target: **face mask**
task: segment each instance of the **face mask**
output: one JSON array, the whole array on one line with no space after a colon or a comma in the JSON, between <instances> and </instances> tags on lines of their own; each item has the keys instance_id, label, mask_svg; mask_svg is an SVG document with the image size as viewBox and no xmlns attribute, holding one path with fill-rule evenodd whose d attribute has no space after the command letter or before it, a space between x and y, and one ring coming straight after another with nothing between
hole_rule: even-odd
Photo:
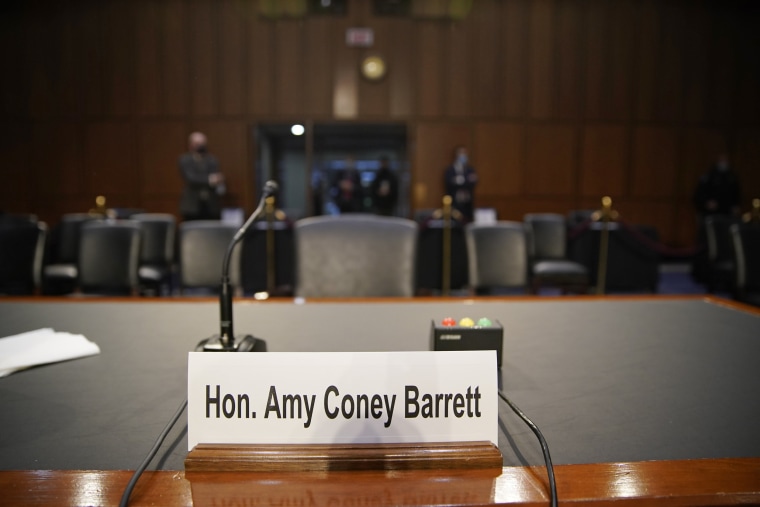
<instances>
[{"instance_id":1,"label":"face mask","mask_svg":"<svg viewBox=\"0 0 760 507\"><path fill-rule=\"evenodd\" d=\"M468 156L465 154L460 154L459 156L458 154L457 161L461 164L466 164L468 161Z\"/></svg>"},{"instance_id":2,"label":"face mask","mask_svg":"<svg viewBox=\"0 0 760 507\"><path fill-rule=\"evenodd\" d=\"M205 154L207 151L207 146L205 145L199 145L196 149L196 151L200 154Z\"/></svg>"},{"instance_id":3,"label":"face mask","mask_svg":"<svg viewBox=\"0 0 760 507\"><path fill-rule=\"evenodd\" d=\"M721 171L725 171L728 170L728 163L724 161L722 161L717 164L717 168Z\"/></svg>"}]
</instances>

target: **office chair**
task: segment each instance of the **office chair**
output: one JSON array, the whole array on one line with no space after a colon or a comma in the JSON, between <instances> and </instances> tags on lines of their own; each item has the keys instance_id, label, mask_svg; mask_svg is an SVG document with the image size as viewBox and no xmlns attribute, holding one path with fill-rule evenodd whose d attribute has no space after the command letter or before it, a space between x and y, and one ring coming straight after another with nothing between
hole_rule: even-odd
<instances>
[{"instance_id":1,"label":"office chair","mask_svg":"<svg viewBox=\"0 0 760 507\"><path fill-rule=\"evenodd\" d=\"M737 300L758 306L760 306L760 224L754 223L736 223L729 228L732 239L735 263L735 289L734 296Z\"/></svg>"},{"instance_id":2,"label":"office chair","mask_svg":"<svg viewBox=\"0 0 760 507\"><path fill-rule=\"evenodd\" d=\"M87 222L102 219L86 213L68 213L63 215L60 223L50 233L50 243L49 262L43 267L42 274L43 292L57 294L73 292L77 288L78 272L78 263L80 243L80 233L82 225Z\"/></svg>"},{"instance_id":3,"label":"office chair","mask_svg":"<svg viewBox=\"0 0 760 507\"><path fill-rule=\"evenodd\" d=\"M499 221L493 224L481 224L471 223L466 225L465 233L468 255L468 269L470 290L477 294L488 294L497 289L521 289L523 293L527 289L528 281L528 252L527 237L524 225L518 222L506 221Z\"/></svg>"},{"instance_id":4,"label":"office chair","mask_svg":"<svg viewBox=\"0 0 760 507\"><path fill-rule=\"evenodd\" d=\"M40 289L42 266L47 235L47 225L43 222L37 222L35 218L13 218L3 217L0 221L0 294L11 295L28 295L37 293Z\"/></svg>"},{"instance_id":5,"label":"office chair","mask_svg":"<svg viewBox=\"0 0 760 507\"><path fill-rule=\"evenodd\" d=\"M254 222L247 231L242 241L241 264L241 276L243 292L250 293L267 292L271 295L292 295L294 280L294 245L292 224L285 220L277 220L270 222L263 220Z\"/></svg>"},{"instance_id":6,"label":"office chair","mask_svg":"<svg viewBox=\"0 0 760 507\"><path fill-rule=\"evenodd\" d=\"M164 292L164 286L171 294L176 230L176 221L173 215L160 213L140 213L132 215L131 219L139 223L142 233L142 237L138 277L141 285L146 291L160 295Z\"/></svg>"},{"instance_id":7,"label":"office chair","mask_svg":"<svg viewBox=\"0 0 760 507\"><path fill-rule=\"evenodd\" d=\"M443 290L444 263L444 247L445 225L442 219L432 219L420 225L418 244L418 251L416 268L417 290L421 292L438 290ZM453 222L449 230L450 236L448 267L449 267L449 290L461 290L467 287L468 283L467 251L465 239L464 228L459 222Z\"/></svg>"},{"instance_id":8,"label":"office chair","mask_svg":"<svg viewBox=\"0 0 760 507\"><path fill-rule=\"evenodd\" d=\"M101 220L88 222L82 225L81 230L78 263L78 278L79 294L114 294L137 295L139 286L138 273L142 232L138 223L131 220Z\"/></svg>"},{"instance_id":9,"label":"office chair","mask_svg":"<svg viewBox=\"0 0 760 507\"><path fill-rule=\"evenodd\" d=\"M0 224L15 223L28 223L30 222L35 223L39 221L37 215L29 213L8 213L0 212Z\"/></svg>"},{"instance_id":10,"label":"office chair","mask_svg":"<svg viewBox=\"0 0 760 507\"><path fill-rule=\"evenodd\" d=\"M589 286L598 286L604 281L603 292L641 292L656 293L658 289L660 254L649 245L659 242L657 228L643 225L624 226L617 222L608 222L607 227L606 269L603 280L599 279L599 266L603 259L600 252L605 224L598 221L589 223L587 227L568 242L568 258L583 265L588 272Z\"/></svg>"},{"instance_id":11,"label":"office chair","mask_svg":"<svg viewBox=\"0 0 760 507\"><path fill-rule=\"evenodd\" d=\"M523 219L528 237L530 286L532 294L537 294L542 287L559 287L563 293L569 292L588 293L589 277L587 268L580 263L567 259L567 227L565 219L562 215L551 213L530 213L525 215Z\"/></svg>"},{"instance_id":12,"label":"office chair","mask_svg":"<svg viewBox=\"0 0 760 507\"><path fill-rule=\"evenodd\" d=\"M179 226L179 287L180 293L186 294L188 289L196 289L214 293L218 293L221 283L223 262L229 245L238 229L238 226L215 220L183 221ZM238 244L233 251L229 264L231 284L238 292L241 286L241 244Z\"/></svg>"},{"instance_id":13,"label":"office chair","mask_svg":"<svg viewBox=\"0 0 760 507\"><path fill-rule=\"evenodd\" d=\"M300 297L410 297L414 295L415 267L417 240L417 223L404 218L373 216L324 216L301 219L294 225L294 240L296 264L296 283L295 296Z\"/></svg>"},{"instance_id":14,"label":"office chair","mask_svg":"<svg viewBox=\"0 0 760 507\"><path fill-rule=\"evenodd\" d=\"M733 285L736 278L735 256L733 251L734 245L730 228L739 222L738 218L730 216L718 215L711 215L704 219L707 248L707 274L706 283L708 292L712 293L717 290L726 289L733 290Z\"/></svg>"}]
</instances>

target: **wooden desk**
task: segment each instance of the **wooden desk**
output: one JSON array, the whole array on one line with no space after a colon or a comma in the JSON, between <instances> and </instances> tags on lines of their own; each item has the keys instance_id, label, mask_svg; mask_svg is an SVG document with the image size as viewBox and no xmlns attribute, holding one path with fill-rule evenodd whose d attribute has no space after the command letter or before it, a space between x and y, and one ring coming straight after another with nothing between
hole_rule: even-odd
<instances>
[{"instance_id":1,"label":"wooden desk","mask_svg":"<svg viewBox=\"0 0 760 507\"><path fill-rule=\"evenodd\" d=\"M675 505L760 503L760 453L757 361L760 337L760 318L756 310L726 301L697 298L489 298L475 301L430 299L397 301L235 303L237 332L252 331L266 339L269 350L426 350L430 318L489 315L505 325L505 364L501 372L502 388L543 429L553 453L560 503L607 505L620 500L638 504ZM186 352L200 339L216 331L216 300L134 300L0 299L0 336L46 326L62 331L80 332L101 345L102 355L21 372L0 381L0 493L0 505L116 505L131 474L181 399L185 390ZM181 464L187 451L182 427L171 434L151 470L140 480L131 501L133 505L299 506L548 504L547 482L536 440L504 410L500 410L500 446L506 462L502 472L357 472L186 476Z\"/></svg>"},{"instance_id":2,"label":"wooden desk","mask_svg":"<svg viewBox=\"0 0 760 507\"><path fill-rule=\"evenodd\" d=\"M328 507L337 505L358 506L436 505L465 506L507 504L529 506L548 506L548 489L544 467L505 467L499 476L483 471L438 473L433 471L419 471L402 473L360 472L269 474L208 474L187 478L183 471L148 471L140 480L131 498L132 506L303 506ZM554 466L560 505L610 505L614 504L672 506L757 504L760 500L760 459L729 459L590 464ZM117 505L132 473L128 471L12 471L0 472L0 505L19 506L77 505Z\"/></svg>"}]
</instances>

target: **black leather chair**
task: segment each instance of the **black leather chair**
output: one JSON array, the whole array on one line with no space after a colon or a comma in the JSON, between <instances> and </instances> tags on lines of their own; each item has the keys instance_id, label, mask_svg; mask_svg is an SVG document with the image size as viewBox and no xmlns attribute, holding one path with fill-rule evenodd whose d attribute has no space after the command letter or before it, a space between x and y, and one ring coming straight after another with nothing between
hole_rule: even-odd
<instances>
[{"instance_id":1,"label":"black leather chair","mask_svg":"<svg viewBox=\"0 0 760 507\"><path fill-rule=\"evenodd\" d=\"M563 293L572 292L584 294L588 292L589 278L587 268L582 264L567 258L567 226L565 218L561 215L552 213L532 213L524 215L524 221L528 235L529 253L530 285L532 293L536 294L544 287L559 287Z\"/></svg>"},{"instance_id":2,"label":"black leather chair","mask_svg":"<svg viewBox=\"0 0 760 507\"><path fill-rule=\"evenodd\" d=\"M518 289L522 292L526 291L528 284L528 247L526 230L522 223L509 221L499 221L493 224L482 224L470 223L465 226L465 235L468 254L468 268L470 289L477 294L487 294L492 293L499 289Z\"/></svg>"},{"instance_id":3,"label":"black leather chair","mask_svg":"<svg viewBox=\"0 0 760 507\"><path fill-rule=\"evenodd\" d=\"M139 287L138 272L142 231L138 223L131 220L101 220L84 223L81 228L78 264L78 278L79 294L112 294L137 295Z\"/></svg>"},{"instance_id":4,"label":"black leather chair","mask_svg":"<svg viewBox=\"0 0 760 507\"><path fill-rule=\"evenodd\" d=\"M437 219L426 220L419 228L418 251L416 265L417 288L420 293L426 293L443 290L443 266L444 246L443 242L444 232L443 220ZM461 290L466 288L468 284L468 278L467 249L465 239L464 228L459 222L454 222L450 230L451 234L449 278L449 289L454 290Z\"/></svg>"},{"instance_id":5,"label":"black leather chair","mask_svg":"<svg viewBox=\"0 0 760 507\"><path fill-rule=\"evenodd\" d=\"M176 234L176 221L173 215L160 213L137 213L130 218L138 223L142 231L140 262L138 273L141 289L147 294L153 294L160 295L172 292L172 281Z\"/></svg>"},{"instance_id":6,"label":"black leather chair","mask_svg":"<svg viewBox=\"0 0 760 507\"><path fill-rule=\"evenodd\" d=\"M737 300L758 306L760 306L760 223L735 223L729 228L732 240L735 264L735 290L734 295Z\"/></svg>"},{"instance_id":7,"label":"black leather chair","mask_svg":"<svg viewBox=\"0 0 760 507\"><path fill-rule=\"evenodd\" d=\"M239 227L235 225L215 220L184 221L179 226L179 291L186 295L189 289L201 292L218 294L221 284L223 264L229 245ZM233 249L229 266L230 283L239 294L241 285L240 266L241 245L239 244Z\"/></svg>"},{"instance_id":8,"label":"black leather chair","mask_svg":"<svg viewBox=\"0 0 760 507\"><path fill-rule=\"evenodd\" d=\"M247 294L263 292L267 292L271 295L292 295L295 277L294 273L295 269L293 227L287 220L279 220L271 222L271 231L269 224L265 219L253 223L249 228L244 236L241 256L242 282L243 292ZM271 246L272 259L268 254ZM267 243L271 240L272 244Z\"/></svg>"},{"instance_id":9,"label":"black leather chair","mask_svg":"<svg viewBox=\"0 0 760 507\"><path fill-rule=\"evenodd\" d=\"M341 216L307 217L296 222L294 228L296 267L296 296L313 298L328 297L410 297L414 295L415 267L418 228L416 223L404 218L367 215Z\"/></svg>"},{"instance_id":10,"label":"black leather chair","mask_svg":"<svg viewBox=\"0 0 760 507\"><path fill-rule=\"evenodd\" d=\"M45 263L42 272L42 291L46 294L64 294L76 291L78 279L78 265L80 242L80 233L82 225L87 222L95 220L101 220L101 218L85 213L69 213L63 215L59 224L51 230L48 250Z\"/></svg>"},{"instance_id":11,"label":"black leather chair","mask_svg":"<svg viewBox=\"0 0 760 507\"><path fill-rule=\"evenodd\" d=\"M657 230L648 226L625 226L616 222L610 222L605 280L604 292L643 292L656 293L658 289L660 255L648 245L658 240ZM598 270L600 258L600 247L603 223L593 222L579 234L575 234L568 242L568 258L584 265L588 271L590 286L599 285Z\"/></svg>"},{"instance_id":12,"label":"black leather chair","mask_svg":"<svg viewBox=\"0 0 760 507\"><path fill-rule=\"evenodd\" d=\"M37 215L29 213L10 213L0 212L0 223L4 224L21 223L36 223L39 221Z\"/></svg>"},{"instance_id":13,"label":"black leather chair","mask_svg":"<svg viewBox=\"0 0 760 507\"><path fill-rule=\"evenodd\" d=\"M47 227L45 223L36 221L35 217L14 217L2 216L0 220L0 294L9 295L31 295L40 291L41 273L47 235Z\"/></svg>"}]
</instances>

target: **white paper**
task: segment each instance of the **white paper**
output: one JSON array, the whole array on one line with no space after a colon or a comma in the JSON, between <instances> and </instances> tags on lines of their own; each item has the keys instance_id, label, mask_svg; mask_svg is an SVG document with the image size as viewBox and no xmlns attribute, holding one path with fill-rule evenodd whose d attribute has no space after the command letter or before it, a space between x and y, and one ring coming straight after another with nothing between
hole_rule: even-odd
<instances>
[{"instance_id":1,"label":"white paper","mask_svg":"<svg viewBox=\"0 0 760 507\"><path fill-rule=\"evenodd\" d=\"M45 328L2 338L0 338L0 377L7 376L17 371L35 366L74 359L99 354L100 350L98 345L88 340L82 335L73 334L64 332L56 332L50 328Z\"/></svg>"},{"instance_id":2,"label":"white paper","mask_svg":"<svg viewBox=\"0 0 760 507\"><path fill-rule=\"evenodd\" d=\"M498 403L496 351L421 352L363 352L255 353L189 353L188 384L188 451L200 443L379 443L469 441L498 441ZM433 410L424 400L441 395Z\"/></svg>"}]
</instances>

